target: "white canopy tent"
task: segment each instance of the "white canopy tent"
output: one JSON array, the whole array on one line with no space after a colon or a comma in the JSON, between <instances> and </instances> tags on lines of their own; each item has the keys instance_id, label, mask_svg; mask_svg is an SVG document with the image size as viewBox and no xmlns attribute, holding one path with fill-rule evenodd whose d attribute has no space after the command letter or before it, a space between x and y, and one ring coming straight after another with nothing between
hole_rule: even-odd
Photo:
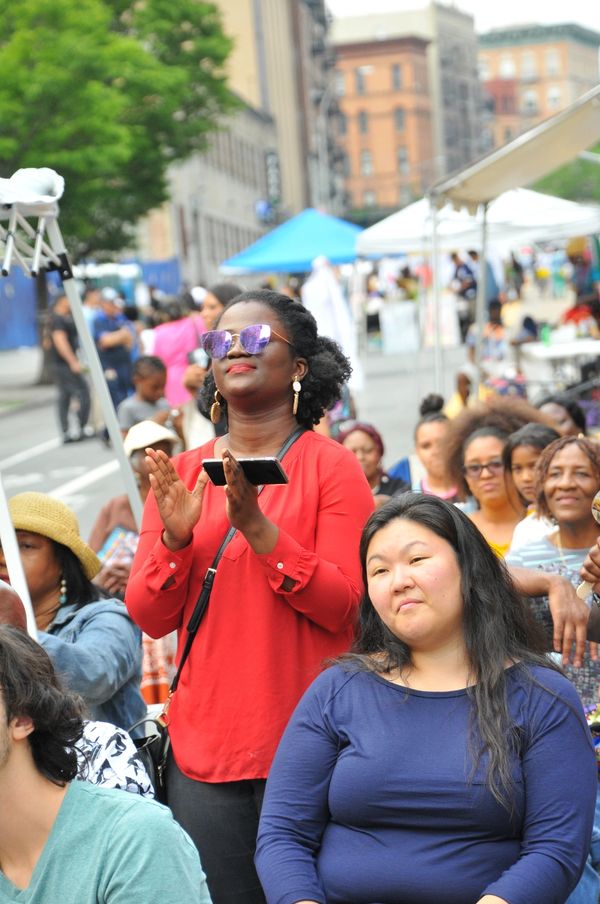
<instances>
[{"instance_id":1,"label":"white canopy tent","mask_svg":"<svg viewBox=\"0 0 600 904\"><path fill-rule=\"evenodd\" d=\"M482 261L477 298L477 317L478 331L475 361L480 362L482 333L485 310L485 261L488 236L488 207L493 200L511 189L531 183L572 160L580 152L600 140L600 85L597 85L567 108L524 133L502 147L492 152L460 172L435 183L428 194L435 209L443 209L447 203L457 208L467 207L471 211L479 209L481 216L480 248ZM435 299L439 299L437 214L434 213L432 227ZM435 371L438 388L441 382L441 343L437 335Z\"/></svg>"},{"instance_id":2,"label":"white canopy tent","mask_svg":"<svg viewBox=\"0 0 600 904\"><path fill-rule=\"evenodd\" d=\"M538 241L568 238L600 231L600 205L585 205L522 188L508 190L491 202L488 209L487 224L489 240L515 245ZM392 255L402 253L418 253L431 246L433 218L437 217L438 246L443 250L472 247L478 248L481 241L481 222L464 208L458 211L449 203L437 212L428 198L423 198L380 221L362 232L357 238L357 253L362 256Z\"/></svg>"},{"instance_id":3,"label":"white canopy tent","mask_svg":"<svg viewBox=\"0 0 600 904\"><path fill-rule=\"evenodd\" d=\"M94 342L85 322L80 297L58 223L58 200L63 196L64 180L50 168L18 170L10 179L0 179L0 244L1 274L6 277L15 263L27 274L35 278L41 269L58 271L68 298L81 345L85 353L94 387L98 395L107 429L117 458L135 519L140 525L142 510L141 501L134 475L124 449L120 430ZM0 473L0 540L5 551L8 571L12 584L22 598L26 608L28 629L36 637L35 620L20 560L18 549Z\"/></svg>"}]
</instances>

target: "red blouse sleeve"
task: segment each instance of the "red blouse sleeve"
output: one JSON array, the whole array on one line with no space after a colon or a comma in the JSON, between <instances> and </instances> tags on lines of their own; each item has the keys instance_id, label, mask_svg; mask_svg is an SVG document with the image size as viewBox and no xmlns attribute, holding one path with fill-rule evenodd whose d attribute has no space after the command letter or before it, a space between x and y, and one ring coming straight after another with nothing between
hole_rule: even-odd
<instances>
[{"instance_id":1,"label":"red blouse sleeve","mask_svg":"<svg viewBox=\"0 0 600 904\"><path fill-rule=\"evenodd\" d=\"M162 637L179 627L187 598L190 569L193 559L193 541L176 552L169 550L162 541L163 526L153 494L150 493L145 504L139 541L126 591L126 605L133 620L151 637Z\"/></svg>"}]
</instances>

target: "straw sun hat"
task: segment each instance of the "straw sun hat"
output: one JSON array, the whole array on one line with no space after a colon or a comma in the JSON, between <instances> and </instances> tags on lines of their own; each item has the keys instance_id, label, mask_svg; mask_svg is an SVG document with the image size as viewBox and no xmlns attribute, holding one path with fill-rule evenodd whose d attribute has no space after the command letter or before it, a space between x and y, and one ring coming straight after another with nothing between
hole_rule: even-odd
<instances>
[{"instance_id":1,"label":"straw sun hat","mask_svg":"<svg viewBox=\"0 0 600 904\"><path fill-rule=\"evenodd\" d=\"M81 538L77 519L74 513L63 503L45 494L34 492L24 492L11 498L8 503L11 519L15 530L24 530L44 536L69 548L78 559L88 579L93 579L101 568L101 564L95 553Z\"/></svg>"}]
</instances>

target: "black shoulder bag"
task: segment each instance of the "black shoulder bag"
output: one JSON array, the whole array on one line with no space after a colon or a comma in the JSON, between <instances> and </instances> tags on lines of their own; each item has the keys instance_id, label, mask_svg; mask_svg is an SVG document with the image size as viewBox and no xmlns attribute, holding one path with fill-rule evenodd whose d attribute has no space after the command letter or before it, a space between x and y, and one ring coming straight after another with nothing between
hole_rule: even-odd
<instances>
[{"instance_id":1,"label":"black shoulder bag","mask_svg":"<svg viewBox=\"0 0 600 904\"><path fill-rule=\"evenodd\" d=\"M168 731L169 718L168 714L172 698L177 688L181 673L188 657L196 634L207 609L219 562L225 549L236 533L236 528L231 527L224 538L210 566L206 572L198 600L187 625L187 637L176 673L171 683L168 696L160 713L154 717L146 716L130 727L130 732L143 725L150 725L151 729L143 738L133 738L139 754L154 786L156 800L166 803L166 765L170 744L170 739ZM276 456L280 461L304 431L304 427L298 427L286 440ZM258 488L259 495L262 490L262 486Z\"/></svg>"}]
</instances>

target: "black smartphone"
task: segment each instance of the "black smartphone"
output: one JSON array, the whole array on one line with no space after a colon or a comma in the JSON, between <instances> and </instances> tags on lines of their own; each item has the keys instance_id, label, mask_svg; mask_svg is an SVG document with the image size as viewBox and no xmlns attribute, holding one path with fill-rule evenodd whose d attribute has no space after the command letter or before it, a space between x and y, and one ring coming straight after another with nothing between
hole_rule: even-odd
<instances>
[{"instance_id":1,"label":"black smartphone","mask_svg":"<svg viewBox=\"0 0 600 904\"><path fill-rule=\"evenodd\" d=\"M241 466L248 481L254 485L283 484L288 483L288 478L278 459L274 457L265 457L263 458L241 458L237 460ZM202 464L213 484L223 486L226 482L223 464L223 459L204 459Z\"/></svg>"}]
</instances>

